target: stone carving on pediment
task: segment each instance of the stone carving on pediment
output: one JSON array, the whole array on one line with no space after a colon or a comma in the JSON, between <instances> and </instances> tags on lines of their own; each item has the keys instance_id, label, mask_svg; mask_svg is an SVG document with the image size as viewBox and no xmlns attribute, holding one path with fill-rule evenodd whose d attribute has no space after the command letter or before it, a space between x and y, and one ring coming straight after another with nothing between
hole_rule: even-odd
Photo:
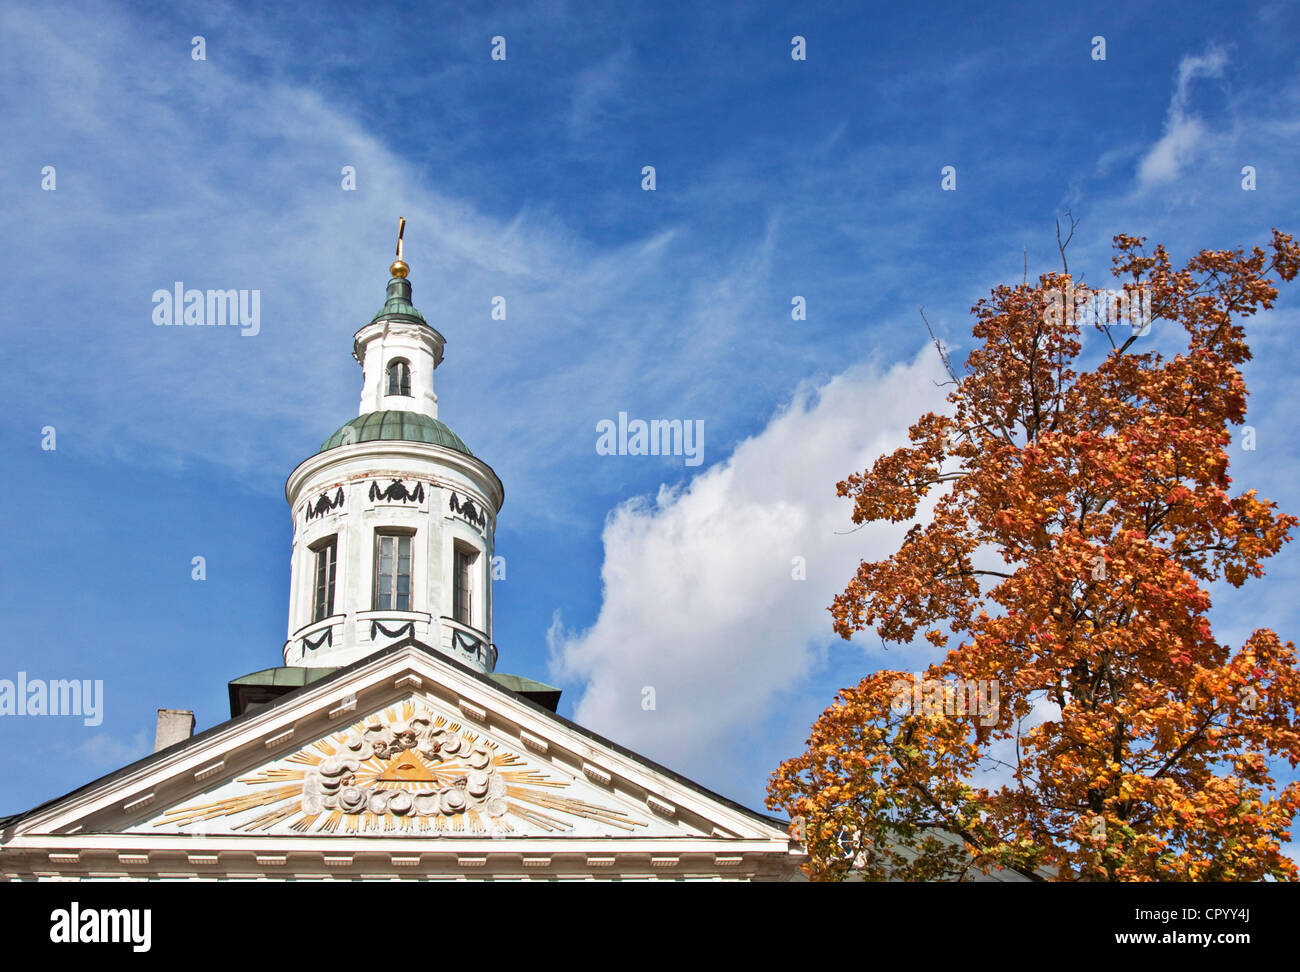
<instances>
[{"instance_id":1,"label":"stone carving on pediment","mask_svg":"<svg viewBox=\"0 0 1300 972\"><path fill-rule=\"evenodd\" d=\"M515 832L520 826L548 833L570 830L574 818L585 818L629 833L647 825L624 811L600 806L564 795L569 783L529 767L524 759L458 723L452 722L409 700L309 745L277 764L236 781L243 785L237 794L168 810L153 826L175 825L186 833L221 818L229 818L232 832L264 832L283 824L298 833L436 832L478 834ZM242 820L254 809L262 812Z\"/></svg>"}]
</instances>

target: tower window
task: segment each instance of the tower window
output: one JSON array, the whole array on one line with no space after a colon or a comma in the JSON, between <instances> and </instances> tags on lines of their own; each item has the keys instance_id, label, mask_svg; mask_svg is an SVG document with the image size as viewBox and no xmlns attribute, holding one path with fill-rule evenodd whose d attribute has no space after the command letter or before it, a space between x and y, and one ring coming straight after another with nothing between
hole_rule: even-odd
<instances>
[{"instance_id":1,"label":"tower window","mask_svg":"<svg viewBox=\"0 0 1300 972\"><path fill-rule=\"evenodd\" d=\"M411 534L389 534L376 534L375 554L376 560L374 609L384 609L406 611L410 610L411 556Z\"/></svg>"},{"instance_id":2,"label":"tower window","mask_svg":"<svg viewBox=\"0 0 1300 972\"><path fill-rule=\"evenodd\" d=\"M392 396L411 396L411 380L409 363L402 359L396 359L388 364L387 376L388 380L387 395Z\"/></svg>"},{"instance_id":3,"label":"tower window","mask_svg":"<svg viewBox=\"0 0 1300 972\"><path fill-rule=\"evenodd\" d=\"M453 595L453 618L463 624L472 626L472 569L477 557L476 551L459 545L454 548L453 574L454 578Z\"/></svg>"},{"instance_id":4,"label":"tower window","mask_svg":"<svg viewBox=\"0 0 1300 972\"><path fill-rule=\"evenodd\" d=\"M315 573L313 621L319 621L333 614L337 555L337 536L332 536L312 547L315 555Z\"/></svg>"}]
</instances>

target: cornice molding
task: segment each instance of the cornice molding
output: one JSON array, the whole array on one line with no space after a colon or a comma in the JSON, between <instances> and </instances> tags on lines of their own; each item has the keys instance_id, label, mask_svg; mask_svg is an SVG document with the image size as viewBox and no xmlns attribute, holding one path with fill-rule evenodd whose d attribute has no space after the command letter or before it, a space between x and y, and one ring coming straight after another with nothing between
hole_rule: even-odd
<instances>
[{"instance_id":1,"label":"cornice molding","mask_svg":"<svg viewBox=\"0 0 1300 972\"><path fill-rule=\"evenodd\" d=\"M456 470L465 476L480 489L479 499L498 515L504 503L504 486L492 467L477 458L436 444L392 439L375 439L337 447L304 459L287 477L284 496L295 513L305 485L332 466L340 466L360 460L373 460L377 463L386 459L403 458ZM440 478L432 470L421 471L418 475L445 489L464 489L463 484ZM377 466L374 470L345 480L340 478L337 484L369 478L389 478L387 474L399 470L387 470ZM406 470L405 475L412 479L416 474Z\"/></svg>"}]
</instances>

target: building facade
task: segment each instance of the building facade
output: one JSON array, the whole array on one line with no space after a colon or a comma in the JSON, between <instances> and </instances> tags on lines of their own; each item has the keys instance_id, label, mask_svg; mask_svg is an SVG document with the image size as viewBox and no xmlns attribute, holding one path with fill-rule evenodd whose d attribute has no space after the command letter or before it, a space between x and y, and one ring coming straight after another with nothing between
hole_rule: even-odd
<instances>
[{"instance_id":1,"label":"building facade","mask_svg":"<svg viewBox=\"0 0 1300 972\"><path fill-rule=\"evenodd\" d=\"M494 530L505 492L494 471L439 419L434 379L446 341L414 306L400 237L383 307L354 335L353 352L363 374L359 411L290 474L285 489L294 523L288 627L280 664L230 681L231 719L194 736L190 713L160 710L156 753L26 813L0 821L0 873L6 880L239 879L799 880L803 851L784 821L746 809L555 714L560 690L527 677L498 673L493 631Z\"/></svg>"}]
</instances>

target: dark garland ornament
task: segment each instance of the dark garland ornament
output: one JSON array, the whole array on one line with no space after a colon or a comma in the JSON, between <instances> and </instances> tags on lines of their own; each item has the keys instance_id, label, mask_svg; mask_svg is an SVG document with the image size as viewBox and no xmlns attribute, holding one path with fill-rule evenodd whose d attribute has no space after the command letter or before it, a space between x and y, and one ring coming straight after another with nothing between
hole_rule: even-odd
<instances>
[{"instance_id":1,"label":"dark garland ornament","mask_svg":"<svg viewBox=\"0 0 1300 972\"><path fill-rule=\"evenodd\" d=\"M306 651L314 651L320 648L322 644L332 646L332 634L333 626L331 625L325 629L314 644L306 635L302 639L302 652L305 657Z\"/></svg>"},{"instance_id":2,"label":"dark garland ornament","mask_svg":"<svg viewBox=\"0 0 1300 972\"><path fill-rule=\"evenodd\" d=\"M413 490L409 490L400 480L394 479L386 489L381 489L375 481L371 482L368 498L373 502L380 500L391 502L412 502L419 503L424 501L425 495L422 483L417 483Z\"/></svg>"},{"instance_id":3,"label":"dark garland ornament","mask_svg":"<svg viewBox=\"0 0 1300 972\"><path fill-rule=\"evenodd\" d=\"M309 522L316 517L323 516L330 512L343 506L344 500L344 492L340 486L333 499L329 497L328 490L322 493L314 504L309 503L306 508L306 521Z\"/></svg>"},{"instance_id":4,"label":"dark garland ornament","mask_svg":"<svg viewBox=\"0 0 1300 972\"><path fill-rule=\"evenodd\" d=\"M453 629L452 634L452 640L453 646L476 657L480 654L483 646L483 641L465 633L457 629Z\"/></svg>"},{"instance_id":5,"label":"dark garland ornament","mask_svg":"<svg viewBox=\"0 0 1300 972\"><path fill-rule=\"evenodd\" d=\"M485 512L477 507L471 499L467 498L463 503L459 502L455 492L451 492L449 505L451 510L461 515L481 529L486 529L487 519Z\"/></svg>"},{"instance_id":6,"label":"dark garland ornament","mask_svg":"<svg viewBox=\"0 0 1300 972\"><path fill-rule=\"evenodd\" d=\"M415 637L415 626L414 621L409 621L405 624L400 626L395 630L390 630L376 620L372 620L370 628L370 640L375 640L377 632L381 633L387 637L392 638L397 638L405 636Z\"/></svg>"},{"instance_id":7,"label":"dark garland ornament","mask_svg":"<svg viewBox=\"0 0 1300 972\"><path fill-rule=\"evenodd\" d=\"M485 664L488 671L494 670L496 662L496 651L495 646L483 640L453 628L451 640L453 648L464 652L472 658Z\"/></svg>"}]
</instances>

